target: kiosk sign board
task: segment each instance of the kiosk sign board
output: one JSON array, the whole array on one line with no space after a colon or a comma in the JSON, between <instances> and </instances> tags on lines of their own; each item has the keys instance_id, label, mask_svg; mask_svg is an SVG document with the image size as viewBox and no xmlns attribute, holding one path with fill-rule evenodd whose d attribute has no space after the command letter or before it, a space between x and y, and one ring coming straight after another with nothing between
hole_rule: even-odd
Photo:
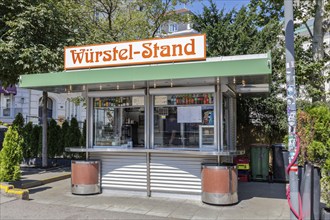
<instances>
[{"instance_id":1,"label":"kiosk sign board","mask_svg":"<svg viewBox=\"0 0 330 220\"><path fill-rule=\"evenodd\" d=\"M73 69L96 68L113 66L136 65L142 64L182 62L187 61L202 60L206 60L206 38L205 34L196 34L196 35L165 38L151 39L127 42L110 43L106 44L92 45L68 47L65 48L64 56L65 62L65 70Z\"/></svg>"}]
</instances>

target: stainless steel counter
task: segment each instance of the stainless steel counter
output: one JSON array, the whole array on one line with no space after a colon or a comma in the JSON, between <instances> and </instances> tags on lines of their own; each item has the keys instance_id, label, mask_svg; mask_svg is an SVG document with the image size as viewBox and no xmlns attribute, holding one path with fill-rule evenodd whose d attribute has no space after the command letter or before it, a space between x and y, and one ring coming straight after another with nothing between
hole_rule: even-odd
<instances>
[{"instance_id":1,"label":"stainless steel counter","mask_svg":"<svg viewBox=\"0 0 330 220\"><path fill-rule=\"evenodd\" d=\"M171 154L200 155L204 155L225 156L231 156L242 155L246 152L244 150L228 151L216 151L213 149L204 149L194 148L196 149L188 148L161 148L153 149L139 148L117 147L106 148L100 147L96 147L94 148L66 148L64 149L68 152L104 152L111 153L109 152L120 153L126 153L124 152L130 153L134 152L135 153L158 153Z\"/></svg>"}]
</instances>

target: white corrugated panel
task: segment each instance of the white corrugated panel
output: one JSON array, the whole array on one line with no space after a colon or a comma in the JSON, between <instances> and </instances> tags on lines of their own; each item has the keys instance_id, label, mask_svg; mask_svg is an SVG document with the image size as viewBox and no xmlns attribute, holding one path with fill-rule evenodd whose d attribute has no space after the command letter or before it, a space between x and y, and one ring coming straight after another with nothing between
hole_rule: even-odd
<instances>
[{"instance_id":1,"label":"white corrugated panel","mask_svg":"<svg viewBox=\"0 0 330 220\"><path fill-rule=\"evenodd\" d=\"M146 166L146 154L130 153L110 153L112 154L101 152L103 153L91 153L90 156L91 159L95 159L102 160L101 168L102 170L102 188L107 189L120 189L137 190L141 190L146 191L147 187L147 183L146 174L147 171Z\"/></svg>"},{"instance_id":2,"label":"white corrugated panel","mask_svg":"<svg viewBox=\"0 0 330 220\"><path fill-rule=\"evenodd\" d=\"M151 192L169 192L184 193L201 194L201 164L204 162L214 162L214 157L196 156L189 156L165 154L152 154L151 159Z\"/></svg>"}]
</instances>

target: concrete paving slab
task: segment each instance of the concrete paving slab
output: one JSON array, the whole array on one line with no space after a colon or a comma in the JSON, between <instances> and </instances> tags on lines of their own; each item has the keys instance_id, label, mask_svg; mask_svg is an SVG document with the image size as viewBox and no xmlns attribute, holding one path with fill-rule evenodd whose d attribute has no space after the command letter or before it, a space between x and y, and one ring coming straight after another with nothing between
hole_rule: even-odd
<instances>
[{"instance_id":1,"label":"concrete paving slab","mask_svg":"<svg viewBox=\"0 0 330 220\"><path fill-rule=\"evenodd\" d=\"M180 206L172 212L169 216L169 217L185 219L191 219L198 210L199 208L199 206L194 204L188 203L184 203L180 204L177 204Z\"/></svg>"},{"instance_id":2,"label":"concrete paving slab","mask_svg":"<svg viewBox=\"0 0 330 220\"><path fill-rule=\"evenodd\" d=\"M102 211L110 213L116 212L129 214L133 216L147 216L156 219L164 217L168 218L189 219L289 219L290 215L289 210L283 189L285 189L285 184L253 183L240 184L239 193L240 201L237 205L231 206L214 206L205 204L197 199L189 199L166 197L147 197L145 193L130 194L130 192L114 192L108 191L105 193L86 196L71 195L70 178L38 187L32 188L30 196L32 202L37 203L43 206L50 205L59 205L86 210Z\"/></svg>"}]
</instances>

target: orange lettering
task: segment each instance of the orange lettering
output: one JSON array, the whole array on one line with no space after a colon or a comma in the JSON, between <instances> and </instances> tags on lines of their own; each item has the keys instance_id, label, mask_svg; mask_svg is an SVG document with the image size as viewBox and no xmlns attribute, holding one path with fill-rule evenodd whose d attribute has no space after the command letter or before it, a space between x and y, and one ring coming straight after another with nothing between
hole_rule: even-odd
<instances>
[{"instance_id":1,"label":"orange lettering","mask_svg":"<svg viewBox=\"0 0 330 220\"><path fill-rule=\"evenodd\" d=\"M153 47L154 49L154 56L152 57L157 58L158 58L158 53L157 55L159 48L157 43L153 45L155 46Z\"/></svg>"},{"instance_id":2,"label":"orange lettering","mask_svg":"<svg viewBox=\"0 0 330 220\"><path fill-rule=\"evenodd\" d=\"M143 46L142 47L146 49L146 50L142 52L142 57L145 58L150 58L152 55L152 51L150 47L152 43L145 43L141 45Z\"/></svg>"},{"instance_id":3,"label":"orange lettering","mask_svg":"<svg viewBox=\"0 0 330 220\"><path fill-rule=\"evenodd\" d=\"M183 55L182 52L182 45L178 44L174 45L172 45L173 51L172 55L175 56L177 56L176 49L179 48L179 51L178 56L182 56Z\"/></svg>"},{"instance_id":4,"label":"orange lettering","mask_svg":"<svg viewBox=\"0 0 330 220\"><path fill-rule=\"evenodd\" d=\"M130 44L129 47L129 59L133 59L133 53L132 44Z\"/></svg>"},{"instance_id":5,"label":"orange lettering","mask_svg":"<svg viewBox=\"0 0 330 220\"><path fill-rule=\"evenodd\" d=\"M184 53L187 55L194 55L196 54L195 49L195 39L191 39L191 43L186 44L184 48ZM190 51L188 51L188 46L192 47L190 49Z\"/></svg>"},{"instance_id":6,"label":"orange lettering","mask_svg":"<svg viewBox=\"0 0 330 220\"><path fill-rule=\"evenodd\" d=\"M122 60L126 60L128 58L126 54L126 57L125 54L129 51L127 49L123 49L119 51L119 59Z\"/></svg>"},{"instance_id":7,"label":"orange lettering","mask_svg":"<svg viewBox=\"0 0 330 220\"><path fill-rule=\"evenodd\" d=\"M116 56L118 53L118 51L116 47L114 47L113 50L113 61L117 61L117 56Z\"/></svg>"},{"instance_id":8,"label":"orange lettering","mask_svg":"<svg viewBox=\"0 0 330 220\"><path fill-rule=\"evenodd\" d=\"M70 51L72 55L72 59L74 63L75 65L78 60L79 64L81 64L84 57L84 55L85 49L80 49L80 52L76 52L76 50L72 50Z\"/></svg>"},{"instance_id":9,"label":"orange lettering","mask_svg":"<svg viewBox=\"0 0 330 220\"><path fill-rule=\"evenodd\" d=\"M170 57L171 56L170 51L170 47L168 45L165 45L160 47L161 49L160 56L163 57Z\"/></svg>"},{"instance_id":10,"label":"orange lettering","mask_svg":"<svg viewBox=\"0 0 330 220\"><path fill-rule=\"evenodd\" d=\"M86 58L86 63L93 63L94 61L94 51L93 53L91 48L90 51L88 48L86 54L85 52ZM90 59L89 57L90 54Z\"/></svg>"},{"instance_id":11,"label":"orange lettering","mask_svg":"<svg viewBox=\"0 0 330 220\"><path fill-rule=\"evenodd\" d=\"M106 62L111 61L112 57L111 54L111 50L107 50L102 53L104 54L103 61Z\"/></svg>"},{"instance_id":12,"label":"orange lettering","mask_svg":"<svg viewBox=\"0 0 330 220\"><path fill-rule=\"evenodd\" d=\"M102 56L102 51L97 51L96 54L96 58L95 62L99 62L99 57Z\"/></svg>"}]
</instances>

